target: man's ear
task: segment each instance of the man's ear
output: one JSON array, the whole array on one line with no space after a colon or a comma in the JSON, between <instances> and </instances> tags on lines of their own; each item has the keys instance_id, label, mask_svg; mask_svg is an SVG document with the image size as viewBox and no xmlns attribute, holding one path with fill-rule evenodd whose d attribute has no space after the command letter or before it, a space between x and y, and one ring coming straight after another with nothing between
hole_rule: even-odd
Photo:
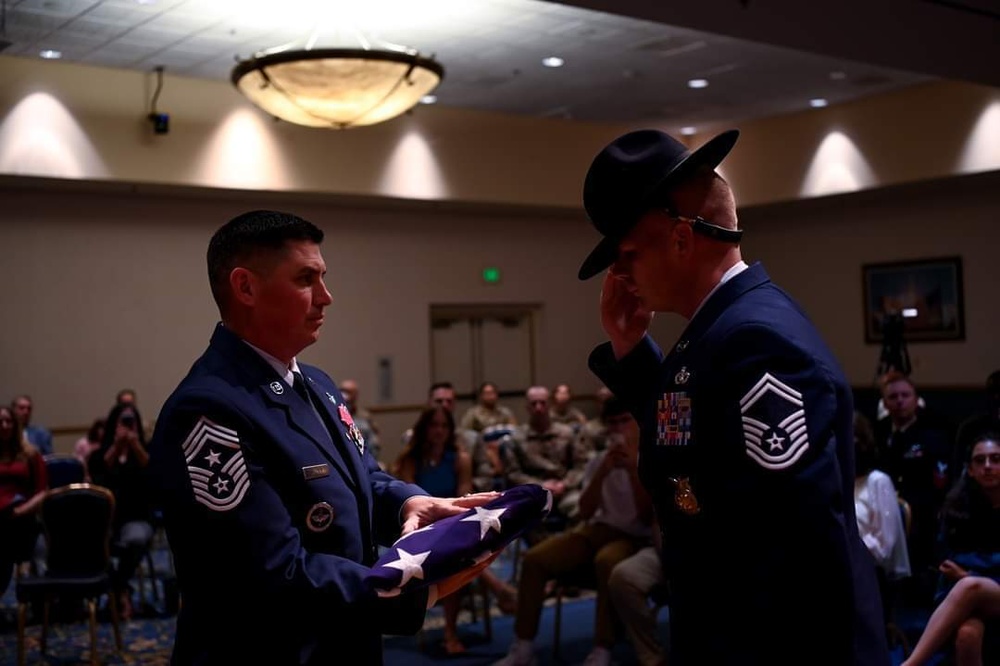
<instances>
[{"instance_id":1,"label":"man's ear","mask_svg":"<svg viewBox=\"0 0 1000 666\"><path fill-rule=\"evenodd\" d=\"M248 306L255 304L258 286L256 276L249 270L242 267L236 267L231 272L229 278L230 287L234 300Z\"/></svg>"}]
</instances>

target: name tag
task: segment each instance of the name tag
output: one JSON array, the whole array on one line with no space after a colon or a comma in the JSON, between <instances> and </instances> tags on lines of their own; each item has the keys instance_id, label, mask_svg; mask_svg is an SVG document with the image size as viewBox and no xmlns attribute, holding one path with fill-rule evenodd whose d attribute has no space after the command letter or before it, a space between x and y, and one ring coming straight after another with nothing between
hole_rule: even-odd
<instances>
[{"instance_id":1,"label":"name tag","mask_svg":"<svg viewBox=\"0 0 1000 666\"><path fill-rule=\"evenodd\" d=\"M329 476L329 468L327 464L321 464L317 465L307 466L302 468L302 472L305 480L307 481L322 478Z\"/></svg>"}]
</instances>

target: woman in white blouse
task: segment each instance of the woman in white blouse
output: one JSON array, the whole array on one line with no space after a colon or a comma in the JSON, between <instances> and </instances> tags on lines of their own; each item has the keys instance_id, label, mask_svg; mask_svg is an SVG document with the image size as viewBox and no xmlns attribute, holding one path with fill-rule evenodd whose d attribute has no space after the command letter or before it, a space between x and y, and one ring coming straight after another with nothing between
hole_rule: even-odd
<instances>
[{"instance_id":1,"label":"woman in white blouse","mask_svg":"<svg viewBox=\"0 0 1000 666\"><path fill-rule=\"evenodd\" d=\"M883 594L883 604L887 619L890 613L891 601L886 594L888 582L910 576L911 572L907 548L905 527L895 488L890 476L875 468L875 445L870 421L860 413L855 413L854 426L856 458L856 473L854 491L855 508L860 535L876 563Z\"/></svg>"}]
</instances>

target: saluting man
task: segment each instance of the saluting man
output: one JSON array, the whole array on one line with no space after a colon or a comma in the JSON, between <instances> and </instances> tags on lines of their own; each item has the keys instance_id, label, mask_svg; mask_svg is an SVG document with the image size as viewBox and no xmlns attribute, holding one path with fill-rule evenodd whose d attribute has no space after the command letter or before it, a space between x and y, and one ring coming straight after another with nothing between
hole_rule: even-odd
<instances>
[{"instance_id":1,"label":"saluting man","mask_svg":"<svg viewBox=\"0 0 1000 666\"><path fill-rule=\"evenodd\" d=\"M735 201L728 185L714 170L733 147L739 134L734 129L717 136L692 153L667 133L640 129L617 138L595 157L584 183L584 205L590 219L604 238L581 266L579 277L585 280L608 268L601 297L601 320L610 342L596 348L588 361L593 372L628 405L641 426L640 477L652 496L662 530L664 573L670 584L671 666L822 664L881 666L890 664L873 564L857 533L853 502L854 471L851 391L839 365L799 306L772 282L759 263L749 267L741 258ZM646 333L654 312L674 312L690 320L678 342L664 354Z\"/></svg>"},{"instance_id":2,"label":"saluting man","mask_svg":"<svg viewBox=\"0 0 1000 666\"><path fill-rule=\"evenodd\" d=\"M415 633L422 626L427 606L450 591L450 582L384 599L364 580L377 556L377 544L389 544L401 535L495 498L491 493L459 499L431 499L421 488L397 480L380 470L334 382L320 369L296 362L296 356L316 340L332 298L323 281L327 270L319 247L324 233L312 224L287 212L255 211L240 215L219 229L210 241L207 258L211 289L221 315L208 348L164 405L151 446L151 474L161 502L182 597L172 664L338 664L346 651L357 663L380 664L382 633Z\"/></svg>"}]
</instances>

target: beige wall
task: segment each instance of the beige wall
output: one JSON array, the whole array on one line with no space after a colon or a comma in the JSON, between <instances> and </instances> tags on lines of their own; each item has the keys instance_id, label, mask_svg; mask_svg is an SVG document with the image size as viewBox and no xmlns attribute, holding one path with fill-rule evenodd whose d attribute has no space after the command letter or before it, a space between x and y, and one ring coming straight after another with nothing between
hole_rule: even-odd
<instances>
[{"instance_id":1,"label":"beige wall","mask_svg":"<svg viewBox=\"0 0 1000 666\"><path fill-rule=\"evenodd\" d=\"M118 387L133 386L150 419L205 345L217 318L205 278L204 254L208 238L221 223L245 209L268 206L290 210L317 222L328 234L324 249L334 301L321 341L302 355L337 378L356 376L369 399L374 400L378 356L394 358L396 403L422 403L429 378L428 304L482 302L543 303L539 332L539 380L547 384L568 380L580 394L593 391L597 384L584 365L588 351L602 338L597 315L599 280L579 284L574 274L594 238L580 215L539 209L355 203L304 197L177 191L106 185L87 187L56 181L32 189L16 178L0 187L1 309L9 314L0 346L0 397L26 390L37 399L37 421L53 426L85 424L108 408ZM862 342L860 266L865 262L959 254L965 261L966 342L910 344L917 379L926 384L979 385L988 369L1000 367L995 331L1000 325L995 303L1000 270L996 261L999 172L900 188L747 209L740 214L748 235L743 249L748 260L762 260L773 277L801 301L843 363L852 383L870 383L879 348ZM413 414L383 418L388 453L395 452L399 434L412 420ZM671 315L658 317L653 330L666 345L680 333L681 320ZM501 267L505 280L497 287L482 285L479 272L487 264ZM72 443L68 436L57 443L64 450Z\"/></svg>"},{"instance_id":2,"label":"beige wall","mask_svg":"<svg viewBox=\"0 0 1000 666\"><path fill-rule=\"evenodd\" d=\"M441 107L419 107L414 113L380 125L346 131L320 130L272 122L226 83L167 75L157 108L171 113L171 134L155 137L146 121L153 74L0 55L0 174L298 192L310 192L449 201L579 207L582 178L595 152L627 127L510 115ZM827 108L739 123L743 137L724 169L744 204L759 204L991 170L1000 168L1000 90L944 80ZM705 141L709 128L691 139L693 145Z\"/></svg>"}]
</instances>

